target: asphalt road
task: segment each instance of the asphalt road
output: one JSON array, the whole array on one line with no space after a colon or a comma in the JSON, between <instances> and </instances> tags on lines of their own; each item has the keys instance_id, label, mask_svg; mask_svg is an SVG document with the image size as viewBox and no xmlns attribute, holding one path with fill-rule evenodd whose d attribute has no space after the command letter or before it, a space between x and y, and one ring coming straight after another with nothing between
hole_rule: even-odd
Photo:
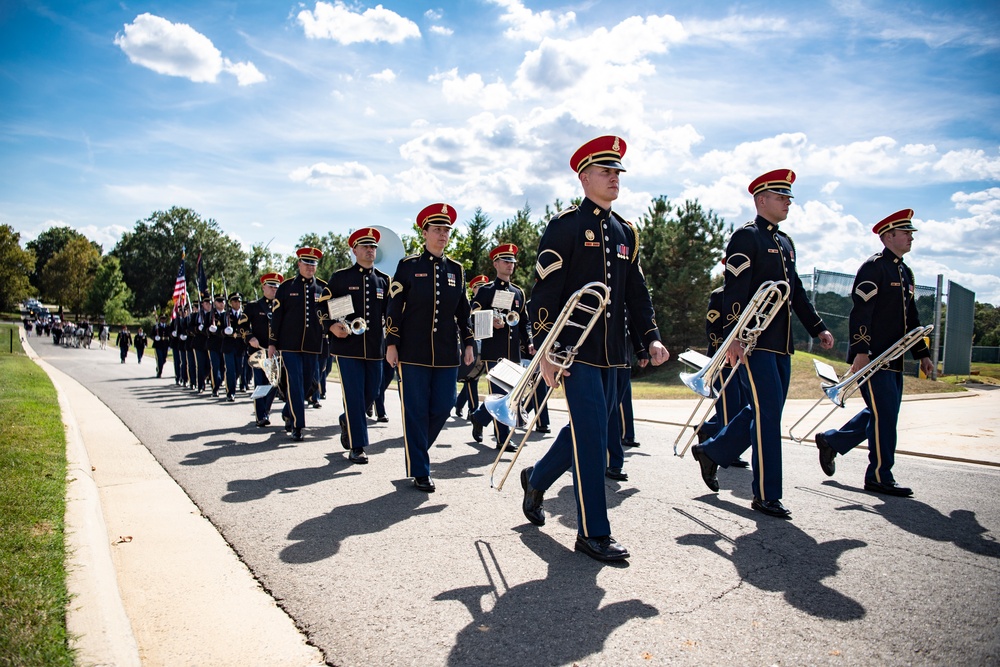
<instances>
[{"instance_id":1,"label":"asphalt road","mask_svg":"<svg viewBox=\"0 0 1000 667\"><path fill-rule=\"evenodd\" d=\"M504 491L491 490L488 475L495 449L472 442L469 423L452 417L430 456L438 493L427 495L414 490L405 475L397 396L388 392L390 424L371 424L370 465L352 466L338 440L339 386L333 385L321 410L308 410L306 440L296 444L278 427L256 429L246 393L231 404L181 389L170 379L154 379L152 359L119 365L117 351L66 349L32 340L39 355L86 386L120 417L205 514L304 633L334 665L704 665L1000 664L1000 468L899 456L896 477L917 491L913 499L883 498L861 490L866 457L861 451L837 459L838 473L832 480L819 471L815 447L786 443L784 450L785 501L795 520L781 521L750 511L750 472L736 469L720 470L721 494L710 493L702 483L694 460L671 455L677 426L637 423L638 448L627 451L628 482L606 484L613 533L634 555L626 565L603 565L573 551L575 511L568 474L548 492L548 525L535 528L522 517L517 471L542 455L547 439L533 435ZM959 437L971 422L928 400L920 411L940 409ZM554 426L561 425L565 413L554 412Z\"/></svg>"}]
</instances>

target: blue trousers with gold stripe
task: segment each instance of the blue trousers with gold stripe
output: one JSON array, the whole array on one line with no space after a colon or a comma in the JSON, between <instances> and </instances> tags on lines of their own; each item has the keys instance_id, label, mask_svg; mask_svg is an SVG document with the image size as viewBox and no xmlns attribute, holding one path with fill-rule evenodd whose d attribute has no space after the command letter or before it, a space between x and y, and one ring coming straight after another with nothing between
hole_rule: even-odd
<instances>
[{"instance_id":1,"label":"blue trousers with gold stripe","mask_svg":"<svg viewBox=\"0 0 1000 667\"><path fill-rule=\"evenodd\" d=\"M624 447L622 443L626 427L625 403L624 399L627 395L629 399L629 419L631 423L631 403L630 380L631 373L630 368L616 368L616 395L619 399L617 408L613 410L608 422L607 451L606 468L622 468L624 464ZM634 430L633 432L631 438L634 439Z\"/></svg>"},{"instance_id":2,"label":"blue trousers with gold stripe","mask_svg":"<svg viewBox=\"0 0 1000 667\"><path fill-rule=\"evenodd\" d=\"M472 421L480 426L484 427L492 421L494 428L494 434L498 444L501 444L505 442L510 432L510 428L505 424L494 419L487 409L484 402L479 404L475 411L472 414ZM492 382L487 382L492 394L501 394L505 393L503 387ZM492 361L486 361L487 372L495 367L498 362Z\"/></svg>"},{"instance_id":3,"label":"blue trousers with gold stripe","mask_svg":"<svg viewBox=\"0 0 1000 667\"><path fill-rule=\"evenodd\" d=\"M751 353L747 358L747 376L749 387L749 404L752 411L752 419L750 427L753 477L752 488L755 496L765 501L778 500L782 497L781 419L789 385L791 368L790 355L760 350Z\"/></svg>"},{"instance_id":4,"label":"blue trousers with gold stripe","mask_svg":"<svg viewBox=\"0 0 1000 667\"><path fill-rule=\"evenodd\" d=\"M578 514L578 533L586 537L599 537L611 534L607 511L604 479L607 451L608 421L618 405L618 369L596 367L578 363L571 367L571 374L563 379L568 411L569 423L562 428L547 453L535 465L529 481L532 487L544 492L567 470L572 471L574 491Z\"/></svg>"},{"instance_id":5,"label":"blue trousers with gold stripe","mask_svg":"<svg viewBox=\"0 0 1000 667\"><path fill-rule=\"evenodd\" d=\"M382 374L382 360L371 360L336 357L341 379L344 409L348 428L348 438L352 449L366 448L369 443L366 410L375 400L381 388Z\"/></svg>"},{"instance_id":6,"label":"blue trousers with gold stripe","mask_svg":"<svg viewBox=\"0 0 1000 667\"><path fill-rule=\"evenodd\" d=\"M254 400L255 416L258 421L268 419L277 389L276 387L271 387L267 394ZM262 369L256 368L252 368L255 387L261 387L269 384L265 373Z\"/></svg>"},{"instance_id":7,"label":"blue trousers with gold stripe","mask_svg":"<svg viewBox=\"0 0 1000 667\"><path fill-rule=\"evenodd\" d=\"M728 382L722 395L716 403L714 414L701 426L700 433L707 438L712 438L721 431L723 427L735 419L737 415L748 403L748 392L746 374L745 370L739 369L737 375ZM733 371L729 368L725 368L722 373L720 379L716 381L715 386L716 392ZM747 437L744 450L749 447L750 443Z\"/></svg>"},{"instance_id":8,"label":"blue trousers with gold stripe","mask_svg":"<svg viewBox=\"0 0 1000 667\"><path fill-rule=\"evenodd\" d=\"M892 470L897 442L897 425L903 389L903 373L888 370L877 371L860 389L867 407L856 415L839 430L826 431L824 434L830 447L842 456L867 439L869 449L869 463L864 480L885 483L894 482Z\"/></svg>"},{"instance_id":9,"label":"blue trousers with gold stripe","mask_svg":"<svg viewBox=\"0 0 1000 667\"><path fill-rule=\"evenodd\" d=\"M281 356L285 371L285 388L286 402L282 412L283 419L291 419L293 428L305 428L305 399L306 391L313 385L317 354L297 352L282 351Z\"/></svg>"},{"instance_id":10,"label":"blue trousers with gold stripe","mask_svg":"<svg viewBox=\"0 0 1000 667\"><path fill-rule=\"evenodd\" d=\"M429 450L447 421L455 402L458 367L429 367L399 362L398 368L400 379L406 460L406 476L411 477L424 477L430 475Z\"/></svg>"}]
</instances>

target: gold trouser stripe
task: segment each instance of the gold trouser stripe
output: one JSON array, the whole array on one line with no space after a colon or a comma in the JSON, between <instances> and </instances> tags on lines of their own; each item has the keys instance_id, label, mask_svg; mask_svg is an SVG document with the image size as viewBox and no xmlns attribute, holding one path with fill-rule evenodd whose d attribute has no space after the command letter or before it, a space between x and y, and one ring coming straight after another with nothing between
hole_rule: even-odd
<instances>
[{"instance_id":1,"label":"gold trouser stripe","mask_svg":"<svg viewBox=\"0 0 1000 667\"><path fill-rule=\"evenodd\" d=\"M580 476L580 469L578 453L577 442L575 435L575 429L571 411L567 402L567 409L571 438L574 466L574 484L577 491L581 515L581 525L584 537L589 537L589 532L587 527L586 510L582 490L582 480Z\"/></svg>"},{"instance_id":2,"label":"gold trouser stripe","mask_svg":"<svg viewBox=\"0 0 1000 667\"><path fill-rule=\"evenodd\" d=\"M403 389L403 364L397 361L397 367L399 378L399 392L401 408L401 415L403 427L404 449L405 461L407 477L411 477L411 462L409 454L409 449L406 430L405 403L403 399L404 394Z\"/></svg>"},{"instance_id":3,"label":"gold trouser stripe","mask_svg":"<svg viewBox=\"0 0 1000 667\"><path fill-rule=\"evenodd\" d=\"M346 399L346 390L343 383L344 373L339 356L337 359L337 365L342 387L342 400L347 428L348 439L352 447L354 446L354 440L350 426L351 422Z\"/></svg>"},{"instance_id":4,"label":"gold trouser stripe","mask_svg":"<svg viewBox=\"0 0 1000 667\"><path fill-rule=\"evenodd\" d=\"M748 363L745 364L751 389L751 393L755 414L755 425L757 444L757 460L758 464L756 472L758 485L761 495L761 500L768 500L765 498L764 475L763 448L761 428L761 416L758 396L753 376Z\"/></svg>"},{"instance_id":5,"label":"gold trouser stripe","mask_svg":"<svg viewBox=\"0 0 1000 667\"><path fill-rule=\"evenodd\" d=\"M882 483L880 472L882 464L882 456L880 438L879 421L879 417L874 396L869 382L868 391L874 423L875 441L876 457L877 465L875 473L877 482Z\"/></svg>"},{"instance_id":6,"label":"gold trouser stripe","mask_svg":"<svg viewBox=\"0 0 1000 667\"><path fill-rule=\"evenodd\" d=\"M286 372L284 373L285 389L285 396L288 403L289 412L291 413L294 428L298 428L296 413L294 409L292 409L291 402L291 396L289 379L289 375L286 367Z\"/></svg>"}]
</instances>

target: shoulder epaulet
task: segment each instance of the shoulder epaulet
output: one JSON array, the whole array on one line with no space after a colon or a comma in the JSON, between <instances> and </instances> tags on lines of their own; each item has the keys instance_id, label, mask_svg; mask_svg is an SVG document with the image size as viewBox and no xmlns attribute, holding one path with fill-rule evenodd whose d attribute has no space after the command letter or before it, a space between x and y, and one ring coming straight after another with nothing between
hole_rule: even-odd
<instances>
[{"instance_id":1,"label":"shoulder epaulet","mask_svg":"<svg viewBox=\"0 0 1000 667\"><path fill-rule=\"evenodd\" d=\"M550 221L558 219L578 210L578 208L575 204L569 207L558 212L551 217Z\"/></svg>"},{"instance_id":2,"label":"shoulder epaulet","mask_svg":"<svg viewBox=\"0 0 1000 667\"><path fill-rule=\"evenodd\" d=\"M881 252L877 252L868 258L865 263L870 263L876 261L881 258L882 258L883 254Z\"/></svg>"},{"instance_id":3,"label":"shoulder epaulet","mask_svg":"<svg viewBox=\"0 0 1000 667\"><path fill-rule=\"evenodd\" d=\"M753 228L756 227L756 222L753 220L747 222L742 225L741 229Z\"/></svg>"},{"instance_id":4,"label":"shoulder epaulet","mask_svg":"<svg viewBox=\"0 0 1000 667\"><path fill-rule=\"evenodd\" d=\"M422 253L419 253L410 255L404 257L401 261L411 261L420 257Z\"/></svg>"}]
</instances>

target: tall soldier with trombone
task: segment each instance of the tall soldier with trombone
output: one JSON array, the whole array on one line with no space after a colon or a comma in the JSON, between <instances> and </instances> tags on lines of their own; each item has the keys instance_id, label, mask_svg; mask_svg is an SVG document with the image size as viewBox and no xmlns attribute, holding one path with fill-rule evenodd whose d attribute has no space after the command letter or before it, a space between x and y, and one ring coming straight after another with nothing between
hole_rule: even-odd
<instances>
[{"instance_id":1,"label":"tall soldier with trombone","mask_svg":"<svg viewBox=\"0 0 1000 667\"><path fill-rule=\"evenodd\" d=\"M902 258L911 248L915 228L912 224L913 209L904 209L886 217L873 227L885 249L872 256L858 269L852 293L853 305L849 320L850 345L848 355L852 376L863 371L875 358L898 345L906 333L921 327L914 297L914 276ZM869 463L865 476L864 488L869 491L895 496L912 496L912 489L897 485L892 472L897 439L897 423L903 390L902 354L884 366L875 370L860 387L866 407L840 429L817 433L815 437L822 471L830 477L835 473L835 455L844 455L867 438L869 451ZM912 346L911 353L927 376L931 376L934 370L930 351L921 337Z\"/></svg>"},{"instance_id":2,"label":"tall soldier with trombone","mask_svg":"<svg viewBox=\"0 0 1000 667\"><path fill-rule=\"evenodd\" d=\"M565 472L571 469L578 514L578 532L575 549L599 561L627 559L629 552L611 536L605 494L608 422L618 405L629 361L625 339L625 310L650 353L652 364L658 365L670 358L656 327L652 305L638 259L638 231L610 208L619 195L619 175L625 171L620 161L626 150L625 141L615 136L603 136L586 143L573 154L569 164L579 177L585 197L580 205L565 210L550 220L539 243L529 312L542 376L549 387L557 386L562 375L570 422L561 430L547 453L532 467L522 470L523 512L532 523L543 526L545 518L542 508L543 493ZM572 325L552 334L557 340L544 342L563 308L579 288L593 282L607 287L610 300L577 352L570 370L564 370L547 356L550 344L572 345L577 336Z\"/></svg>"},{"instance_id":3,"label":"tall soldier with trombone","mask_svg":"<svg viewBox=\"0 0 1000 667\"><path fill-rule=\"evenodd\" d=\"M336 358L341 379L344 411L339 418L342 447L350 450L349 459L356 464L366 464L368 460L366 449L369 443L366 410L374 402L381 387L384 352L384 323L389 297L390 276L373 266L381 235L378 229L362 228L351 234L348 241L356 258L354 266L334 272L328 282L332 299L348 297L352 300L353 312L350 317L350 328L342 321L331 322L331 352Z\"/></svg>"},{"instance_id":4,"label":"tall soldier with trombone","mask_svg":"<svg viewBox=\"0 0 1000 667\"><path fill-rule=\"evenodd\" d=\"M253 354L259 351L266 351L270 336L270 326L275 297L278 287L284 279L282 273L270 272L259 277L263 296L259 299L248 303L244 309L238 323L240 335ZM270 413L277 387L272 387L264 394L254 399L255 423L260 428L270 425ZM252 366L255 389L270 384L263 368Z\"/></svg>"},{"instance_id":5,"label":"tall soldier with trombone","mask_svg":"<svg viewBox=\"0 0 1000 667\"><path fill-rule=\"evenodd\" d=\"M743 438L726 437L727 431L749 427L753 472L751 508L778 518L789 518L791 513L782 503L781 418L791 374L790 355L794 352L791 329L792 310L811 335L820 339L821 348L830 349L835 341L809 301L795 267L795 248L789 236L778 228L787 217L792 197L791 186L795 179L794 171L782 169L763 174L750 183L748 190L753 197L757 217L734 232L727 245L722 315L726 332L731 330L751 304L760 287L770 281L787 284L787 298L762 331L755 334L755 347L747 355L744 342L738 336L728 344L725 354L730 366L741 365L749 392L749 405L714 437L691 449L701 467L702 477L712 490L718 490L717 482L712 485L718 463L734 461L747 446Z\"/></svg>"}]
</instances>

